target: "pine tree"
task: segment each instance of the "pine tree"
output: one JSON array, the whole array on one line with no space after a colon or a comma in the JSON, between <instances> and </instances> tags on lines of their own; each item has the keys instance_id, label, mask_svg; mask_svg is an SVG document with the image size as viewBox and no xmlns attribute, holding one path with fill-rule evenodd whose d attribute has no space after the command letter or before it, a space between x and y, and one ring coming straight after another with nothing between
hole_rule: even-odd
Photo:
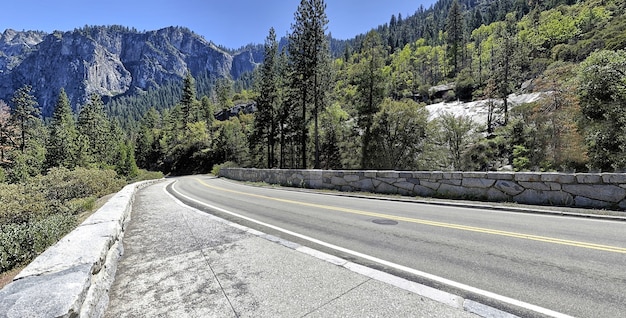
<instances>
[{"instance_id":1,"label":"pine tree","mask_svg":"<svg viewBox=\"0 0 626 318\"><path fill-rule=\"evenodd\" d=\"M91 164L107 164L110 150L109 148L110 142L110 124L104 111L104 107L100 95L92 94L87 104L80 111L78 122L78 131L83 137L82 139L86 144L80 146L85 153L81 154Z\"/></svg>"},{"instance_id":2,"label":"pine tree","mask_svg":"<svg viewBox=\"0 0 626 318\"><path fill-rule=\"evenodd\" d=\"M366 169L373 166L372 145L373 137L371 132L371 128L373 124L373 117L377 113L384 98L385 86L383 71L385 57L381 37L376 31L372 30L367 34L363 43L362 54L360 63L356 67L357 71L356 78L358 121L358 125L364 132L362 136L361 161L361 168Z\"/></svg>"},{"instance_id":3,"label":"pine tree","mask_svg":"<svg viewBox=\"0 0 626 318\"><path fill-rule=\"evenodd\" d=\"M233 93L233 84L231 80L226 78L221 78L216 81L215 87L215 96L220 109L223 110L227 110L233 107L233 103L232 99Z\"/></svg>"},{"instance_id":4,"label":"pine tree","mask_svg":"<svg viewBox=\"0 0 626 318\"><path fill-rule=\"evenodd\" d=\"M78 133L75 121L69 100L64 89L61 89L54 111L50 128L50 135L46 145L47 151L46 159L48 168L57 167L57 166L64 167L71 169L77 165L77 143Z\"/></svg>"},{"instance_id":5,"label":"pine tree","mask_svg":"<svg viewBox=\"0 0 626 318\"><path fill-rule=\"evenodd\" d=\"M459 57L462 53L463 29L463 16L462 11L460 6L456 0L454 0L450 9L447 21L447 40L449 47L449 56L452 61L453 69L452 77L456 76L459 70Z\"/></svg>"},{"instance_id":6,"label":"pine tree","mask_svg":"<svg viewBox=\"0 0 626 318\"><path fill-rule=\"evenodd\" d=\"M41 123L40 114L40 110L37 108L38 104L32 92L32 87L26 84L16 91L12 99L13 109L12 119L19 129L21 135L20 144L20 151L24 153L29 139L32 135L38 123Z\"/></svg>"},{"instance_id":7,"label":"pine tree","mask_svg":"<svg viewBox=\"0 0 626 318\"><path fill-rule=\"evenodd\" d=\"M503 26L499 29L498 36L498 51L495 57L495 69L492 75L495 83L498 96L503 100L503 108L504 120L503 125L507 126L509 119L509 109L508 96L512 93L520 75L519 56L518 44L516 36L517 34L515 16L513 13L506 15L506 20Z\"/></svg>"},{"instance_id":8,"label":"pine tree","mask_svg":"<svg viewBox=\"0 0 626 318\"><path fill-rule=\"evenodd\" d=\"M194 117L194 106L196 103L196 93L195 80L192 76L190 70L187 70L187 74L184 80L183 84L183 88L182 95L180 103L181 104L182 116L181 121L182 127L186 127L187 123L190 123L190 118Z\"/></svg>"},{"instance_id":9,"label":"pine tree","mask_svg":"<svg viewBox=\"0 0 626 318\"><path fill-rule=\"evenodd\" d=\"M14 123L12 122L11 117L11 109L4 101L0 100L0 165L7 163L7 154L17 146L16 142L18 134L18 130Z\"/></svg>"},{"instance_id":10,"label":"pine tree","mask_svg":"<svg viewBox=\"0 0 626 318\"><path fill-rule=\"evenodd\" d=\"M289 37L289 51L293 70L292 75L292 87L298 92L297 103L301 111L301 127L300 145L302 168L307 168L307 142L308 138L307 115L308 106L312 106L312 112L314 123L315 145L315 167L319 169L319 141L318 114L326 102L326 94L329 88L329 78L330 56L328 40L325 33L327 28L328 20L325 12L326 6L324 0L302 0L295 14L295 21L292 25L292 32Z\"/></svg>"},{"instance_id":11,"label":"pine tree","mask_svg":"<svg viewBox=\"0 0 626 318\"><path fill-rule=\"evenodd\" d=\"M150 108L144 115L141 121L138 135L136 141L135 149L137 164L143 168L154 170L157 168L157 162L162 155L159 142L160 115L155 108Z\"/></svg>"},{"instance_id":12,"label":"pine tree","mask_svg":"<svg viewBox=\"0 0 626 318\"><path fill-rule=\"evenodd\" d=\"M275 157L274 153L276 137L276 112L278 100L278 78L277 69L278 47L274 28L271 28L265 42L265 50L264 63L261 68L260 79L260 95L257 105L258 109L254 123L253 140L252 144L255 145L260 143L264 139L266 140L267 162L267 167L272 168L275 164Z\"/></svg>"}]
</instances>

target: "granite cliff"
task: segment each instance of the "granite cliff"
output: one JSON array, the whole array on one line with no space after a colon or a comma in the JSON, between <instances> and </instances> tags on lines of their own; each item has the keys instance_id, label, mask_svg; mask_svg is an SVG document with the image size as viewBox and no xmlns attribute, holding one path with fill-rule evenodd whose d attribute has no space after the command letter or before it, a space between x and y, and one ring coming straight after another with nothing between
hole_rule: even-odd
<instances>
[{"instance_id":1,"label":"granite cliff","mask_svg":"<svg viewBox=\"0 0 626 318\"><path fill-rule=\"evenodd\" d=\"M51 34L35 31L20 32L9 29L0 34L0 99L9 100L16 89L26 84L31 85L38 100L44 116L50 116L60 89L65 89L75 109L84 103L89 95L95 93L107 97L112 97L122 94L130 94L155 88L168 82L181 80L188 68L193 75L206 74L216 77L227 77L236 79L242 74L252 70L261 62L263 57L253 45L231 54L222 49L186 28L170 27L159 30L142 32L121 26L110 26L106 27L86 27L67 32L56 31Z\"/></svg>"}]
</instances>

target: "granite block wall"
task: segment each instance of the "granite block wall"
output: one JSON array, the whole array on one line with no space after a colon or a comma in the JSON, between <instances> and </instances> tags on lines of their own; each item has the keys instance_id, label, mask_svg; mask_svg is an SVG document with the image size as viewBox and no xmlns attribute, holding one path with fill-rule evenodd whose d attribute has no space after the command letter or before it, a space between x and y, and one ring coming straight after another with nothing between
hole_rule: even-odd
<instances>
[{"instance_id":1,"label":"granite block wall","mask_svg":"<svg viewBox=\"0 0 626 318\"><path fill-rule=\"evenodd\" d=\"M458 199L471 199L496 202L515 202L523 204L561 206L626 210L626 173L594 173L584 174L562 173L472 172L419 172L395 171L322 170L245 169L240 168L222 168L219 176L241 181L262 182L286 186L316 189L329 189L350 192L366 192L412 196Z\"/></svg>"}]
</instances>

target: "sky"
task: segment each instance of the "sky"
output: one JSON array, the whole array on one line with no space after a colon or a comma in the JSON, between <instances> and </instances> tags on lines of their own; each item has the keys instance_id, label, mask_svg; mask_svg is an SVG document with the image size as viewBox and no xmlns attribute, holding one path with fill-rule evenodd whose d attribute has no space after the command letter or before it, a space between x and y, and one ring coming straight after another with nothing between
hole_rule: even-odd
<instances>
[{"instance_id":1,"label":"sky","mask_svg":"<svg viewBox=\"0 0 626 318\"><path fill-rule=\"evenodd\" d=\"M186 27L216 44L232 49L236 49L251 43L262 44L269 33L270 27L274 27L278 38L284 36L289 32L299 0L150 0L14 0L0 5L0 32L9 29L20 31L31 30L50 32L57 30L68 31L88 25L121 25L135 28L140 31L149 31L171 26L179 26ZM422 5L428 9L436 0L326 0L327 7L326 12L329 19L328 31L336 39L348 39L388 22L393 14L401 14L405 17L412 14Z\"/></svg>"}]
</instances>

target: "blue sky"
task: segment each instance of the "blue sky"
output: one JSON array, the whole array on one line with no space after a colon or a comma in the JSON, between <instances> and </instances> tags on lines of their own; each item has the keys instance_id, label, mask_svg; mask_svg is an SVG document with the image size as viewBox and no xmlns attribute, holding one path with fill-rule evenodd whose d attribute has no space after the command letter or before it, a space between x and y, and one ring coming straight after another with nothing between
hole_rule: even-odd
<instances>
[{"instance_id":1,"label":"blue sky","mask_svg":"<svg viewBox=\"0 0 626 318\"><path fill-rule=\"evenodd\" d=\"M23 30L39 30L49 32L56 30L67 31L86 25L110 25L117 24L135 28L141 31L154 30L169 26L185 26L215 43L230 48L238 48L250 43L262 43L267 35L270 27L275 27L278 38L287 35L300 0L222 0L216 1L206 0L29 0L13 0L0 6L0 33L6 29ZM400 13L404 16L412 14L423 4L428 9L436 0L385 0L381 1L363 0L326 0L327 8L326 12L330 21L328 29L335 38L346 39L368 31L372 28L389 21L391 15Z\"/></svg>"}]
</instances>

